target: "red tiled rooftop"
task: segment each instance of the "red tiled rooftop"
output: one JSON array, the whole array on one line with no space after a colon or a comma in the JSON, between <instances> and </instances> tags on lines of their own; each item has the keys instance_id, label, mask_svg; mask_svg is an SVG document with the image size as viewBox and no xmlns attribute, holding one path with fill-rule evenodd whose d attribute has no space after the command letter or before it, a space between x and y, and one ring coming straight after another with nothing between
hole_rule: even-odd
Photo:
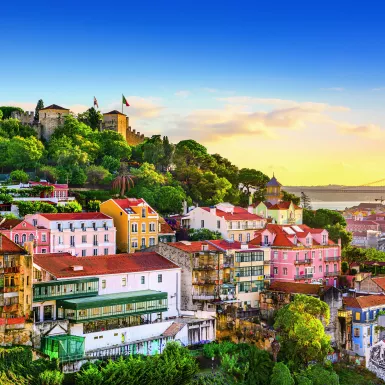
<instances>
[{"instance_id":1,"label":"red tiled rooftop","mask_svg":"<svg viewBox=\"0 0 385 385\"><path fill-rule=\"evenodd\" d=\"M5 219L0 225L0 230L8 230L15 227L16 226L23 222L23 220L19 219Z\"/></svg>"},{"instance_id":2,"label":"red tiled rooftop","mask_svg":"<svg viewBox=\"0 0 385 385\"><path fill-rule=\"evenodd\" d=\"M315 284L296 283L292 282L272 282L268 290L271 291L278 291L287 293L298 294L315 295L319 295L323 291L325 291L331 288L331 286L323 286Z\"/></svg>"},{"instance_id":3,"label":"red tiled rooftop","mask_svg":"<svg viewBox=\"0 0 385 385\"><path fill-rule=\"evenodd\" d=\"M378 277L376 278L372 278L372 279L381 289L385 291L385 277Z\"/></svg>"},{"instance_id":4,"label":"red tiled rooftop","mask_svg":"<svg viewBox=\"0 0 385 385\"><path fill-rule=\"evenodd\" d=\"M55 188L56 189L68 189L68 184L54 184L47 182L37 182L31 181L28 183L32 186L37 185L47 186L51 186Z\"/></svg>"},{"instance_id":5,"label":"red tiled rooftop","mask_svg":"<svg viewBox=\"0 0 385 385\"><path fill-rule=\"evenodd\" d=\"M67 221L80 220L107 219L111 219L111 217L110 217L105 214L98 212L82 212L78 213L42 213L38 214L49 220L56 221L69 220Z\"/></svg>"},{"instance_id":6,"label":"red tiled rooftop","mask_svg":"<svg viewBox=\"0 0 385 385\"><path fill-rule=\"evenodd\" d=\"M214 246L205 241L181 241L177 242L167 243L167 245L174 247L183 251L191 253L203 251L202 246L202 245L206 246L206 250L213 251L218 251L218 249Z\"/></svg>"},{"instance_id":7,"label":"red tiled rooftop","mask_svg":"<svg viewBox=\"0 0 385 385\"><path fill-rule=\"evenodd\" d=\"M175 231L171 228L167 222L163 222L161 223L160 224L160 228L159 235L164 234L175 234Z\"/></svg>"},{"instance_id":8,"label":"red tiled rooftop","mask_svg":"<svg viewBox=\"0 0 385 385\"><path fill-rule=\"evenodd\" d=\"M1 240L0 254L9 253L26 254L26 251L8 238L8 237L3 234L0 234Z\"/></svg>"},{"instance_id":9,"label":"red tiled rooftop","mask_svg":"<svg viewBox=\"0 0 385 385\"><path fill-rule=\"evenodd\" d=\"M155 252L139 252L132 254L121 254L101 256L77 257L67 253L34 254L34 263L50 273L57 278L61 278L113 274L172 269L178 268L177 265ZM70 267L75 265L78 266L83 266L83 270L75 271Z\"/></svg>"},{"instance_id":10,"label":"red tiled rooftop","mask_svg":"<svg viewBox=\"0 0 385 385\"><path fill-rule=\"evenodd\" d=\"M137 207L141 204L145 203L144 199L140 198L139 199L135 198L125 198L123 199L113 199L113 200L118 206L124 210L125 209L133 209L131 208ZM148 212L152 214L157 213L148 206Z\"/></svg>"},{"instance_id":11,"label":"red tiled rooftop","mask_svg":"<svg viewBox=\"0 0 385 385\"><path fill-rule=\"evenodd\" d=\"M162 333L162 336L167 337L173 337L187 324L174 322Z\"/></svg>"},{"instance_id":12,"label":"red tiled rooftop","mask_svg":"<svg viewBox=\"0 0 385 385\"><path fill-rule=\"evenodd\" d=\"M249 213L246 209L236 206L234 206L233 213L223 211L217 208L216 209L216 216L218 217L222 217L226 220L263 220L263 218L255 214ZM200 207L204 210L210 212L210 207Z\"/></svg>"},{"instance_id":13,"label":"red tiled rooftop","mask_svg":"<svg viewBox=\"0 0 385 385\"><path fill-rule=\"evenodd\" d=\"M364 308L378 306L385 305L385 295L370 295L368 296L363 296L354 298L352 297L345 297L343 300L344 304L346 307L357 308Z\"/></svg>"}]
</instances>

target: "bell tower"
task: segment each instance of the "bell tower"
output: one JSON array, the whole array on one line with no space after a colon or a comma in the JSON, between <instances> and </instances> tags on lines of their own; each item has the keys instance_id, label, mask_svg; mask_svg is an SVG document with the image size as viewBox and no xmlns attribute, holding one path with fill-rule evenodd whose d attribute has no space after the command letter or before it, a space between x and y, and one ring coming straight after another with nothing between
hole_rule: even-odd
<instances>
[{"instance_id":1,"label":"bell tower","mask_svg":"<svg viewBox=\"0 0 385 385\"><path fill-rule=\"evenodd\" d=\"M282 198L283 193L282 195L281 189L282 185L276 180L274 173L272 178L266 185L267 190L266 195L266 199L269 203L274 204L278 203L280 202Z\"/></svg>"}]
</instances>

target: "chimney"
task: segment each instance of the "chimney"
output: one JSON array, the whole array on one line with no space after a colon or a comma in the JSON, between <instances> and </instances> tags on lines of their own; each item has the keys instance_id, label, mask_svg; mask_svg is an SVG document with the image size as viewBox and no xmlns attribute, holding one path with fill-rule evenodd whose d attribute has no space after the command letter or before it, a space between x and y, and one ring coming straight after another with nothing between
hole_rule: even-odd
<instances>
[{"instance_id":1,"label":"chimney","mask_svg":"<svg viewBox=\"0 0 385 385\"><path fill-rule=\"evenodd\" d=\"M83 271L83 266L81 265L73 265L69 267L74 271Z\"/></svg>"}]
</instances>

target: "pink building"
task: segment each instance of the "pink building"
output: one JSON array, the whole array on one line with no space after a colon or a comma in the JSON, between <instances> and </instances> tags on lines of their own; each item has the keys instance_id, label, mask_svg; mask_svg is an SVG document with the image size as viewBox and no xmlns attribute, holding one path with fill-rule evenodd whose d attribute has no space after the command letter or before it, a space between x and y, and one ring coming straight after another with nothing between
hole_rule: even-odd
<instances>
[{"instance_id":1,"label":"pink building","mask_svg":"<svg viewBox=\"0 0 385 385\"><path fill-rule=\"evenodd\" d=\"M4 219L0 224L0 232L6 236L20 246L24 246L25 242L34 241L34 249L35 253L48 253L50 249L50 233L49 229L42 227L36 227L29 223L25 220L15 219Z\"/></svg>"},{"instance_id":2,"label":"pink building","mask_svg":"<svg viewBox=\"0 0 385 385\"><path fill-rule=\"evenodd\" d=\"M76 213L40 214L26 215L25 220L29 223L38 227L43 227L49 230L50 238L49 242L50 246L49 253L67 252L77 256L108 255L116 253L116 229L114 226L112 218L102 213L96 212L90 212L86 213Z\"/></svg>"},{"instance_id":3,"label":"pink building","mask_svg":"<svg viewBox=\"0 0 385 385\"><path fill-rule=\"evenodd\" d=\"M284 225L268 224L266 228L257 232L256 237L250 243L255 245L268 246L271 248L271 273L274 281L312 283L325 283L329 285L335 285L340 274L341 254L341 246L329 240L328 232L324 229L313 229L305 225Z\"/></svg>"}]
</instances>

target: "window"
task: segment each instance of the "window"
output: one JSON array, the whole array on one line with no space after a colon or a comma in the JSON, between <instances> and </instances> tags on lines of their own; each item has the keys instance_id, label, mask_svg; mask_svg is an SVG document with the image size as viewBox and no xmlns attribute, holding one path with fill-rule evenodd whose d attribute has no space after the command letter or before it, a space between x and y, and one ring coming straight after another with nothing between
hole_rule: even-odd
<instances>
[{"instance_id":1,"label":"window","mask_svg":"<svg viewBox=\"0 0 385 385\"><path fill-rule=\"evenodd\" d=\"M312 251L312 259L315 259L315 251Z\"/></svg>"},{"instance_id":2,"label":"window","mask_svg":"<svg viewBox=\"0 0 385 385\"><path fill-rule=\"evenodd\" d=\"M283 275L287 275L287 268L283 268Z\"/></svg>"},{"instance_id":3,"label":"window","mask_svg":"<svg viewBox=\"0 0 385 385\"><path fill-rule=\"evenodd\" d=\"M126 278L122 278L122 282L121 283L122 287L125 287L127 284L127 279Z\"/></svg>"},{"instance_id":4,"label":"window","mask_svg":"<svg viewBox=\"0 0 385 385\"><path fill-rule=\"evenodd\" d=\"M242 234L239 234L238 238L239 242L242 242Z\"/></svg>"},{"instance_id":5,"label":"window","mask_svg":"<svg viewBox=\"0 0 385 385\"><path fill-rule=\"evenodd\" d=\"M246 241L249 242L250 242L250 233L247 233L246 237Z\"/></svg>"},{"instance_id":6,"label":"window","mask_svg":"<svg viewBox=\"0 0 385 385\"><path fill-rule=\"evenodd\" d=\"M75 237L74 236L70 236L70 246L73 247L75 246Z\"/></svg>"},{"instance_id":7,"label":"window","mask_svg":"<svg viewBox=\"0 0 385 385\"><path fill-rule=\"evenodd\" d=\"M82 256L86 256L86 250L82 250Z\"/></svg>"},{"instance_id":8,"label":"window","mask_svg":"<svg viewBox=\"0 0 385 385\"><path fill-rule=\"evenodd\" d=\"M29 241L33 241L34 240L34 236L35 235L31 234L29 236Z\"/></svg>"},{"instance_id":9,"label":"window","mask_svg":"<svg viewBox=\"0 0 385 385\"><path fill-rule=\"evenodd\" d=\"M85 226L85 224L83 223L81 223L81 227L82 231L86 231Z\"/></svg>"},{"instance_id":10,"label":"window","mask_svg":"<svg viewBox=\"0 0 385 385\"><path fill-rule=\"evenodd\" d=\"M58 227L58 231L62 231L62 226L59 222Z\"/></svg>"},{"instance_id":11,"label":"window","mask_svg":"<svg viewBox=\"0 0 385 385\"><path fill-rule=\"evenodd\" d=\"M319 273L322 273L322 266L319 266Z\"/></svg>"},{"instance_id":12,"label":"window","mask_svg":"<svg viewBox=\"0 0 385 385\"><path fill-rule=\"evenodd\" d=\"M69 225L70 231L74 231L73 223L70 223Z\"/></svg>"},{"instance_id":13,"label":"window","mask_svg":"<svg viewBox=\"0 0 385 385\"><path fill-rule=\"evenodd\" d=\"M42 234L42 242L46 242L46 234L44 234L46 233Z\"/></svg>"},{"instance_id":14,"label":"window","mask_svg":"<svg viewBox=\"0 0 385 385\"><path fill-rule=\"evenodd\" d=\"M274 259L277 259L278 257L278 251L274 251Z\"/></svg>"},{"instance_id":15,"label":"window","mask_svg":"<svg viewBox=\"0 0 385 385\"><path fill-rule=\"evenodd\" d=\"M26 241L26 234L23 234L22 237L22 243L23 245Z\"/></svg>"},{"instance_id":16,"label":"window","mask_svg":"<svg viewBox=\"0 0 385 385\"><path fill-rule=\"evenodd\" d=\"M234 240L234 234L231 234L230 237L233 242Z\"/></svg>"},{"instance_id":17,"label":"window","mask_svg":"<svg viewBox=\"0 0 385 385\"><path fill-rule=\"evenodd\" d=\"M278 267L274 267L273 270L274 274L278 274Z\"/></svg>"},{"instance_id":18,"label":"window","mask_svg":"<svg viewBox=\"0 0 385 385\"><path fill-rule=\"evenodd\" d=\"M43 248L41 251L41 253L46 253L47 251L47 249Z\"/></svg>"},{"instance_id":19,"label":"window","mask_svg":"<svg viewBox=\"0 0 385 385\"><path fill-rule=\"evenodd\" d=\"M87 237L88 236L84 235L82 237L82 243L86 243L87 241Z\"/></svg>"},{"instance_id":20,"label":"window","mask_svg":"<svg viewBox=\"0 0 385 385\"><path fill-rule=\"evenodd\" d=\"M327 243L327 237L328 236L324 235L322 237L322 243L325 244Z\"/></svg>"},{"instance_id":21,"label":"window","mask_svg":"<svg viewBox=\"0 0 385 385\"><path fill-rule=\"evenodd\" d=\"M233 228L232 223L231 221L227 223L229 223L229 229L232 229Z\"/></svg>"},{"instance_id":22,"label":"window","mask_svg":"<svg viewBox=\"0 0 385 385\"><path fill-rule=\"evenodd\" d=\"M154 246L155 244L155 238L151 237L150 239L149 237L149 246Z\"/></svg>"},{"instance_id":23,"label":"window","mask_svg":"<svg viewBox=\"0 0 385 385\"><path fill-rule=\"evenodd\" d=\"M58 244L61 245L63 244L63 240L62 236L59 236L58 239Z\"/></svg>"},{"instance_id":24,"label":"window","mask_svg":"<svg viewBox=\"0 0 385 385\"><path fill-rule=\"evenodd\" d=\"M334 272L337 272L337 264L334 264Z\"/></svg>"},{"instance_id":25,"label":"window","mask_svg":"<svg viewBox=\"0 0 385 385\"><path fill-rule=\"evenodd\" d=\"M33 226L35 226L36 228L37 224L37 219L33 219Z\"/></svg>"},{"instance_id":26,"label":"window","mask_svg":"<svg viewBox=\"0 0 385 385\"><path fill-rule=\"evenodd\" d=\"M109 253L108 252L108 248L104 248L104 255L108 255Z\"/></svg>"},{"instance_id":27,"label":"window","mask_svg":"<svg viewBox=\"0 0 385 385\"><path fill-rule=\"evenodd\" d=\"M131 244L132 248L137 248L138 247L138 243L137 239L133 239Z\"/></svg>"},{"instance_id":28,"label":"window","mask_svg":"<svg viewBox=\"0 0 385 385\"><path fill-rule=\"evenodd\" d=\"M141 238L141 247L145 247L146 245L146 239L145 238Z\"/></svg>"},{"instance_id":29,"label":"window","mask_svg":"<svg viewBox=\"0 0 385 385\"><path fill-rule=\"evenodd\" d=\"M104 289L106 288L106 280L102 280L102 281L101 285L103 290Z\"/></svg>"},{"instance_id":30,"label":"window","mask_svg":"<svg viewBox=\"0 0 385 385\"><path fill-rule=\"evenodd\" d=\"M93 230L96 230L96 223L94 222L92 222L92 226Z\"/></svg>"},{"instance_id":31,"label":"window","mask_svg":"<svg viewBox=\"0 0 385 385\"><path fill-rule=\"evenodd\" d=\"M98 249L93 249L93 255L96 256L98 255Z\"/></svg>"},{"instance_id":32,"label":"window","mask_svg":"<svg viewBox=\"0 0 385 385\"><path fill-rule=\"evenodd\" d=\"M142 208L142 218L145 218L146 216L146 208L144 208L146 207Z\"/></svg>"},{"instance_id":33,"label":"window","mask_svg":"<svg viewBox=\"0 0 385 385\"><path fill-rule=\"evenodd\" d=\"M109 239L108 234L105 234L104 237L104 242L109 242Z\"/></svg>"},{"instance_id":34,"label":"window","mask_svg":"<svg viewBox=\"0 0 385 385\"><path fill-rule=\"evenodd\" d=\"M240 229L241 227L241 223L239 220L237 223L237 229Z\"/></svg>"},{"instance_id":35,"label":"window","mask_svg":"<svg viewBox=\"0 0 385 385\"><path fill-rule=\"evenodd\" d=\"M162 281L162 274L158 274L158 283L161 283Z\"/></svg>"},{"instance_id":36,"label":"window","mask_svg":"<svg viewBox=\"0 0 385 385\"><path fill-rule=\"evenodd\" d=\"M319 251L319 260L322 260L322 251Z\"/></svg>"},{"instance_id":37,"label":"window","mask_svg":"<svg viewBox=\"0 0 385 385\"><path fill-rule=\"evenodd\" d=\"M17 233L14 238L14 242L17 243L19 243L19 236Z\"/></svg>"},{"instance_id":38,"label":"window","mask_svg":"<svg viewBox=\"0 0 385 385\"><path fill-rule=\"evenodd\" d=\"M288 256L287 252L283 252L283 260L287 260L287 256Z\"/></svg>"},{"instance_id":39,"label":"window","mask_svg":"<svg viewBox=\"0 0 385 385\"><path fill-rule=\"evenodd\" d=\"M367 336L371 336L371 329L369 326L367 329Z\"/></svg>"},{"instance_id":40,"label":"window","mask_svg":"<svg viewBox=\"0 0 385 385\"><path fill-rule=\"evenodd\" d=\"M141 276L141 284L145 284L145 276Z\"/></svg>"},{"instance_id":41,"label":"window","mask_svg":"<svg viewBox=\"0 0 385 385\"><path fill-rule=\"evenodd\" d=\"M268 245L269 241L269 237L266 235L264 235L264 244L267 245Z\"/></svg>"},{"instance_id":42,"label":"window","mask_svg":"<svg viewBox=\"0 0 385 385\"><path fill-rule=\"evenodd\" d=\"M96 246L98 245L98 237L99 236L95 235L93 237L93 245Z\"/></svg>"},{"instance_id":43,"label":"window","mask_svg":"<svg viewBox=\"0 0 385 385\"><path fill-rule=\"evenodd\" d=\"M201 220L201 228L204 228L204 220Z\"/></svg>"},{"instance_id":44,"label":"window","mask_svg":"<svg viewBox=\"0 0 385 385\"><path fill-rule=\"evenodd\" d=\"M361 318L361 314L359 312L355 312L355 319L356 321L360 321Z\"/></svg>"},{"instance_id":45,"label":"window","mask_svg":"<svg viewBox=\"0 0 385 385\"><path fill-rule=\"evenodd\" d=\"M138 224L136 223L132 223L132 227L131 225L132 231L133 233L137 233L138 231Z\"/></svg>"},{"instance_id":46,"label":"window","mask_svg":"<svg viewBox=\"0 0 385 385\"><path fill-rule=\"evenodd\" d=\"M155 232L155 223L150 223L149 226L149 231L151 232Z\"/></svg>"},{"instance_id":47,"label":"window","mask_svg":"<svg viewBox=\"0 0 385 385\"><path fill-rule=\"evenodd\" d=\"M141 231L144 232L146 232L146 224L144 223L142 223L141 227Z\"/></svg>"},{"instance_id":48,"label":"window","mask_svg":"<svg viewBox=\"0 0 385 385\"><path fill-rule=\"evenodd\" d=\"M220 220L217 220L217 229L220 229Z\"/></svg>"},{"instance_id":49,"label":"window","mask_svg":"<svg viewBox=\"0 0 385 385\"><path fill-rule=\"evenodd\" d=\"M358 328L354 328L354 337L359 337L360 335L360 329Z\"/></svg>"}]
</instances>

